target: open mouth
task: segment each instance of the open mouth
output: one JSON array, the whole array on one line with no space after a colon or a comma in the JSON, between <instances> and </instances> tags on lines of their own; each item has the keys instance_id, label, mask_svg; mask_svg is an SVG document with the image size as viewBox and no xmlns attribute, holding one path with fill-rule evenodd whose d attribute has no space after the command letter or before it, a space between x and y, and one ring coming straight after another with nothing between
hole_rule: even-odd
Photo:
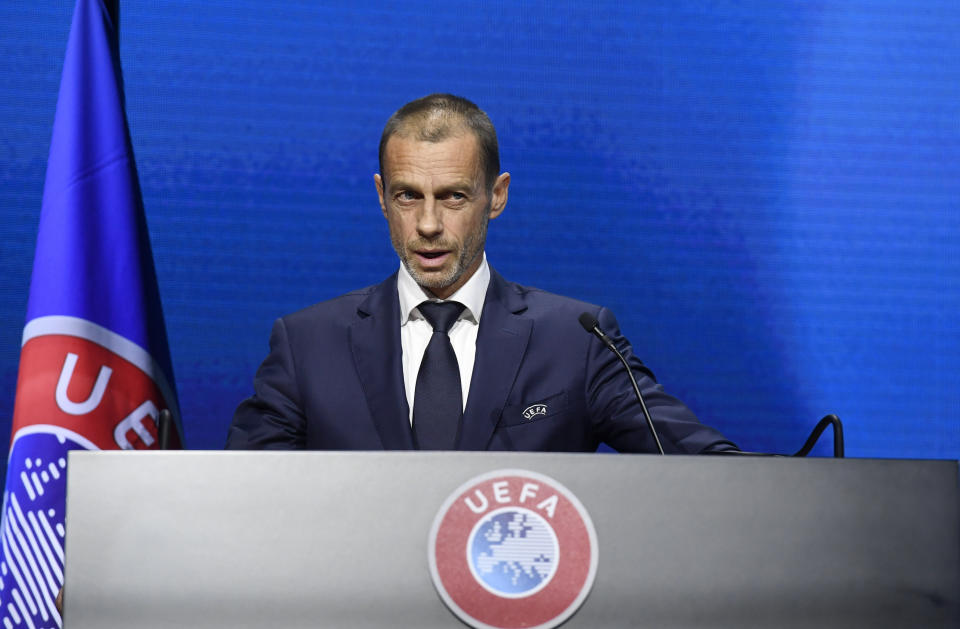
<instances>
[{"instance_id":1,"label":"open mouth","mask_svg":"<svg viewBox=\"0 0 960 629\"><path fill-rule=\"evenodd\" d=\"M451 253L449 250L422 250L415 252L421 268L425 270L439 269L445 266Z\"/></svg>"}]
</instances>

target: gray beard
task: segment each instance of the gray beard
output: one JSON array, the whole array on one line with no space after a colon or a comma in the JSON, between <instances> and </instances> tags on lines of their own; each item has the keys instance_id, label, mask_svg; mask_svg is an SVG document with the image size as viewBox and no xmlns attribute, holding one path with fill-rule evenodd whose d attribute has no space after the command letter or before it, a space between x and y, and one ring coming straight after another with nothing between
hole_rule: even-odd
<instances>
[{"instance_id":1,"label":"gray beard","mask_svg":"<svg viewBox=\"0 0 960 629\"><path fill-rule=\"evenodd\" d=\"M441 240L436 241L420 240L414 241L409 247L392 239L393 246L402 263L416 283L423 288L429 290L446 288L456 283L483 252L489 219L487 218L483 222L480 230L469 237L465 240L453 268L444 275L433 274L426 277L411 265L407 253L408 249L426 248L427 246L436 248L453 249Z\"/></svg>"}]
</instances>

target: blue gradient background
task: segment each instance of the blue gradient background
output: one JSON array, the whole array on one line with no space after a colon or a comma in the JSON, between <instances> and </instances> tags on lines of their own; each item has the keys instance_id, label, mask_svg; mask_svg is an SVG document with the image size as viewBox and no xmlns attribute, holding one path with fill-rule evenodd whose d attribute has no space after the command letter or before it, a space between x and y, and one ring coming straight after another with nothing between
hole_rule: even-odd
<instances>
[{"instance_id":1,"label":"blue gradient background","mask_svg":"<svg viewBox=\"0 0 960 629\"><path fill-rule=\"evenodd\" d=\"M507 212L492 224L487 251L492 264L509 279L610 306L639 354L668 388L747 450L796 451L819 416L834 411L844 420L850 456L960 458L960 351L957 321L960 293L960 5L954 2L714 3L424 2L411 9L364 1L320 6L313 2L130 2L121 5L121 46L128 110L188 443L191 448L220 448L236 402L247 395L274 317L383 278L397 267L372 182L381 125L398 105L435 90L464 94L487 110L500 132L503 166L514 176ZM47 155L72 3L43 1L0 4L0 221L0 434L8 435Z\"/></svg>"}]
</instances>

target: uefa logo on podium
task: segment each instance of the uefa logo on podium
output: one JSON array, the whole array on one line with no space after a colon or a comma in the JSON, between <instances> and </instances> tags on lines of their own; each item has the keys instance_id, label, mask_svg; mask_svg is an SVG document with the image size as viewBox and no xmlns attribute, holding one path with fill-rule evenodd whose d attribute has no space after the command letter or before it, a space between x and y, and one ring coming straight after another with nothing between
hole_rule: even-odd
<instances>
[{"instance_id":1,"label":"uefa logo on podium","mask_svg":"<svg viewBox=\"0 0 960 629\"><path fill-rule=\"evenodd\" d=\"M588 595L596 574L598 559L597 537L590 517L578 499L560 483L539 473L510 469L491 472L471 479L452 493L440 508L431 529L428 546L429 563L434 585L446 605L466 624L482 629L547 628L558 626L576 612Z\"/></svg>"}]
</instances>

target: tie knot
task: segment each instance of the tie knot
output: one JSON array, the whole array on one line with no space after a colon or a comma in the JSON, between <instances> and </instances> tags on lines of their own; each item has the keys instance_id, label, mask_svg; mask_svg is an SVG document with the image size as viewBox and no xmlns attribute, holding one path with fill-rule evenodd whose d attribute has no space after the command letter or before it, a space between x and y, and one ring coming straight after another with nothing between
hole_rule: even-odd
<instances>
[{"instance_id":1,"label":"tie knot","mask_svg":"<svg viewBox=\"0 0 960 629\"><path fill-rule=\"evenodd\" d=\"M430 323L434 330L446 334L456 321L465 307L465 305L456 301L437 302L425 301L419 305L419 310L426 320Z\"/></svg>"}]
</instances>

